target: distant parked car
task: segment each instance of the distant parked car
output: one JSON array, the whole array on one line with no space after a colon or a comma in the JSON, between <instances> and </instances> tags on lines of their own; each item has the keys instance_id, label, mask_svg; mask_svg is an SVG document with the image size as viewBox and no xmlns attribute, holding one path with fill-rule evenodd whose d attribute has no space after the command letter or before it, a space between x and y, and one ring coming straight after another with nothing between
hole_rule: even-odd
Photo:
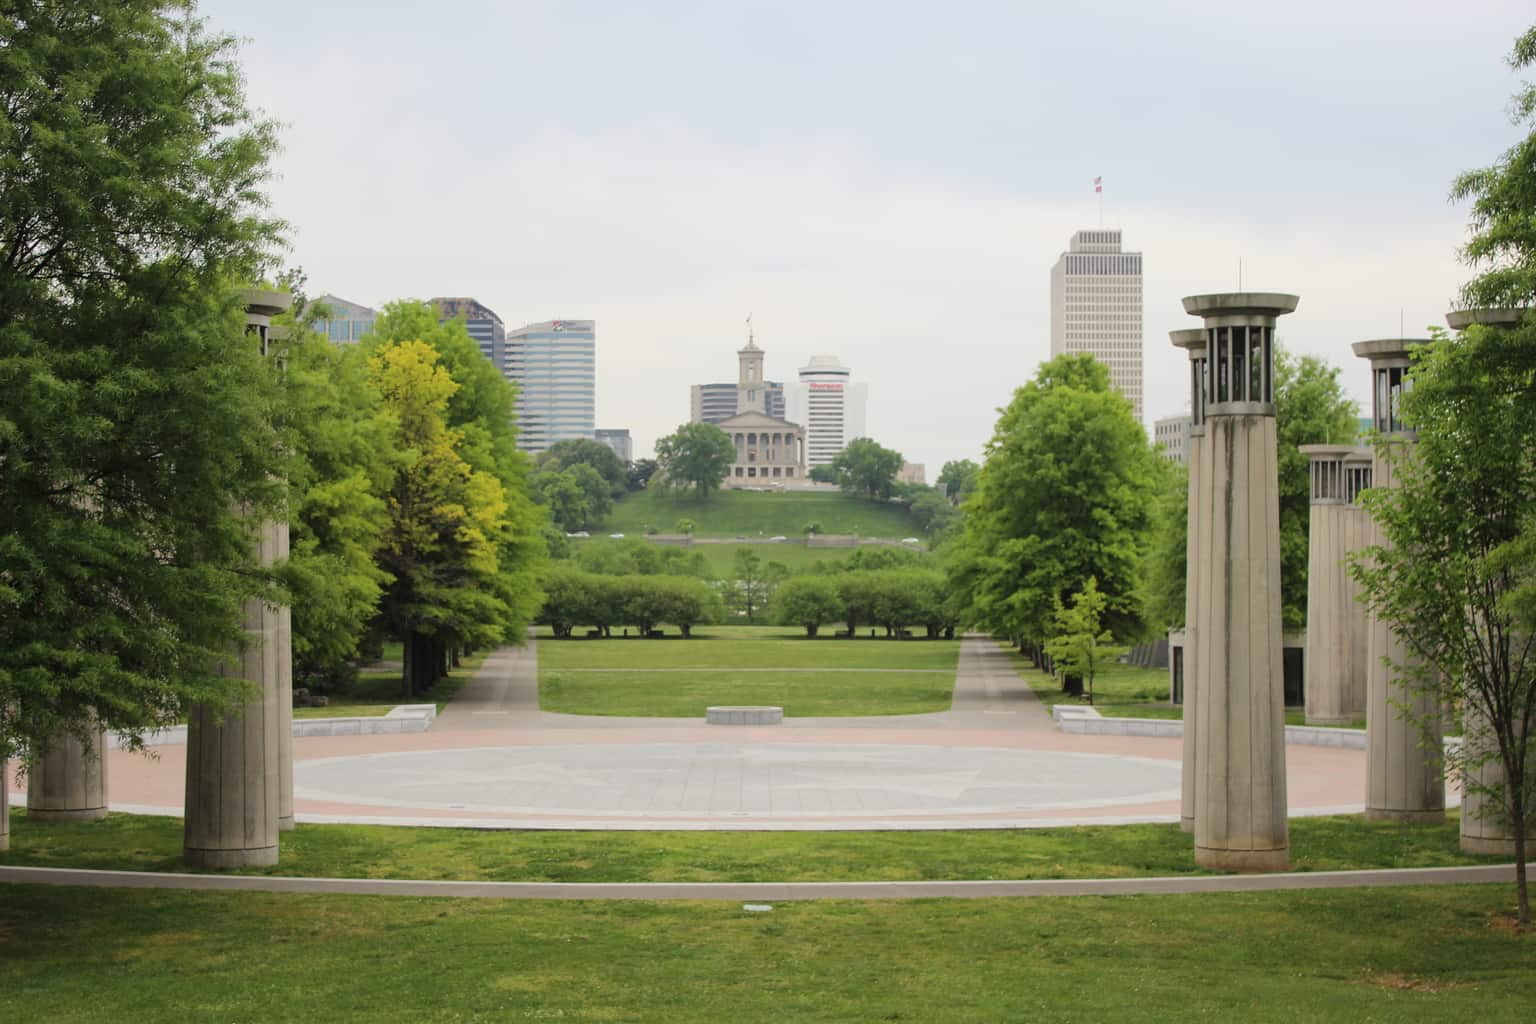
<instances>
[{"instance_id":1,"label":"distant parked car","mask_svg":"<svg viewBox=\"0 0 1536 1024\"><path fill-rule=\"evenodd\" d=\"M567 532L566 536L570 538L587 538L591 535L586 531Z\"/></svg>"},{"instance_id":2,"label":"distant parked car","mask_svg":"<svg viewBox=\"0 0 1536 1024\"><path fill-rule=\"evenodd\" d=\"M613 533L608 536L612 539L623 539L625 535L622 533Z\"/></svg>"},{"instance_id":3,"label":"distant parked car","mask_svg":"<svg viewBox=\"0 0 1536 1024\"><path fill-rule=\"evenodd\" d=\"M902 538L901 543L906 544L917 544L921 543L919 539L914 537Z\"/></svg>"},{"instance_id":4,"label":"distant parked car","mask_svg":"<svg viewBox=\"0 0 1536 1024\"><path fill-rule=\"evenodd\" d=\"M782 535L779 535L769 538L769 542L785 542L788 538Z\"/></svg>"}]
</instances>

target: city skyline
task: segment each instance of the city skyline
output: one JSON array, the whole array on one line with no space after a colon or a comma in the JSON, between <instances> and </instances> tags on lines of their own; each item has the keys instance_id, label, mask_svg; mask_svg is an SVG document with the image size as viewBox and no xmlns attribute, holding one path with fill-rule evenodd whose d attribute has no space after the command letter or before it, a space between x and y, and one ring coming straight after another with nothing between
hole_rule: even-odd
<instances>
[{"instance_id":1,"label":"city skyline","mask_svg":"<svg viewBox=\"0 0 1536 1024\"><path fill-rule=\"evenodd\" d=\"M1194 324L1178 304L1184 295L1243 286L1301 293L1304 302L1282 327L1281 343L1347 369L1350 339L1423 332L1470 274L1455 258L1467 211L1444 200L1455 173L1485 164L1518 137L1501 112L1518 79L1499 63L1529 13L1522 4L1488 3L1474 19L1423 4L1360 9L1299 3L1281 20L1238 4L1100 5L1092 12L1047 12L965 3L940 22L911 10L785 5L736 12L662 5L670 14L525 3L513 10L445 8L425 22L404 5L379 4L366 19L278 0L259 9L219 0L201 5L214 27L250 38L243 54L252 101L284 124L273 208L292 224L292 257L318 289L368 302L436 294L472 294L515 324L574 309L605 324L598 420L630 425L638 456L685 419L679 401L650 397L675 386L677 365L705 365L745 309L784 355L836 351L881 397L873 437L930 467L982 453L1001 407L1048 354L1049 269L1070 233L1100 221L1092 178L1103 177L1103 227L1123 229L1145 256L1145 423L1183 410L1185 360L1159 339ZM581 40L585 72L557 94L507 94L491 57L513 44L533 78L555 74L571 39ZM377 160L349 142L414 133L430 134L436 145ZM1081 75L1072 40L1092 40L1093 74ZM1201 157L1216 142L1254 155L1239 162ZM911 66L937 62L944 75L910 76ZM356 42L355 53L322 43L337 34ZM285 22L312 28L296 37L271 28ZM1357 374L1344 373L1347 389L1364 401ZM391 75L364 74L385 60Z\"/></svg>"}]
</instances>

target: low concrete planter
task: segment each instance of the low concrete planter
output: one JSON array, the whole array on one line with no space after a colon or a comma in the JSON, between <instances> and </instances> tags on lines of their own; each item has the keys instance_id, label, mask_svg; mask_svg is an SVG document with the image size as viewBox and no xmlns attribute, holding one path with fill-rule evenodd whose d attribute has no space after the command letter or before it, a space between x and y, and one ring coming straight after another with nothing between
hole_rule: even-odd
<instances>
[{"instance_id":1,"label":"low concrete planter","mask_svg":"<svg viewBox=\"0 0 1536 1024\"><path fill-rule=\"evenodd\" d=\"M1183 736L1183 720L1105 717L1092 707L1059 706L1053 707L1053 718L1062 732L1076 734L1146 736L1178 738ZM1366 745L1365 730L1300 726L1286 726L1286 744L1365 750Z\"/></svg>"},{"instance_id":2,"label":"low concrete planter","mask_svg":"<svg viewBox=\"0 0 1536 1024\"><path fill-rule=\"evenodd\" d=\"M707 708L706 717L707 724L733 725L776 725L783 723L783 708L775 706L713 706Z\"/></svg>"},{"instance_id":3,"label":"low concrete planter","mask_svg":"<svg viewBox=\"0 0 1536 1024\"><path fill-rule=\"evenodd\" d=\"M293 723L293 735L297 737L417 733L428 731L436 719L437 711L435 703L396 706L384 716L368 716L309 719L296 719ZM145 733L144 742L146 747L157 746L186 745L188 732L184 725ZM115 735L108 735L107 749L119 749L122 745Z\"/></svg>"}]
</instances>

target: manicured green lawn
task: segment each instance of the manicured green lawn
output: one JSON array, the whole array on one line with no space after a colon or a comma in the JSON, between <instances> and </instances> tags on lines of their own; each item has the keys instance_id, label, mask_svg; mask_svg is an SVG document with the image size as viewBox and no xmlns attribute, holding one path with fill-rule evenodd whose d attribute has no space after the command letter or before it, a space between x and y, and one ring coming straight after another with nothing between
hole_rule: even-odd
<instances>
[{"instance_id":1,"label":"manicured green lawn","mask_svg":"<svg viewBox=\"0 0 1536 1024\"><path fill-rule=\"evenodd\" d=\"M1046 829L878 832L819 832L489 831L429 828L303 824L282 836L281 864L251 874L486 881L658 882L1016 879L1150 876L1205 874L1194 867L1191 837L1173 825L1088 826ZM100 822L35 824L16 811L11 851L0 854L0 864L183 872L181 819L115 814ZM1293 870L1304 871L1443 866L1496 862L1460 853L1455 818L1437 827L1367 822L1359 815L1291 820Z\"/></svg>"},{"instance_id":2,"label":"manicured green lawn","mask_svg":"<svg viewBox=\"0 0 1536 1024\"><path fill-rule=\"evenodd\" d=\"M1107 717L1134 717L1173 720L1183 720L1183 706L1164 703L1151 703L1143 704L1125 703L1127 704L1095 705L1100 713ZM1292 707L1285 710L1285 721L1287 725L1306 725L1304 709L1297 707ZM1366 726L1364 718L1349 722L1314 726L1321 727L1363 730Z\"/></svg>"},{"instance_id":3,"label":"manicured green lawn","mask_svg":"<svg viewBox=\"0 0 1536 1024\"><path fill-rule=\"evenodd\" d=\"M19 1021L215 1020L268 1022L357 1020L426 1022L544 1020L705 1022L866 1021L1352 1021L1514 1021L1529 1019L1536 992L1536 942L1505 927L1509 886L1171 896L790 903L756 914L733 902L517 902L247 893L206 893L6 886L0 900L0 983L7 1019Z\"/></svg>"},{"instance_id":4,"label":"manicured green lawn","mask_svg":"<svg viewBox=\"0 0 1536 1024\"><path fill-rule=\"evenodd\" d=\"M776 627L722 627L691 640L665 639L541 640L538 645L540 708L561 713L630 716L702 717L708 705L763 704L782 706L788 716L837 716L923 713L947 710L952 696L960 641L799 639Z\"/></svg>"},{"instance_id":5,"label":"manicured green lawn","mask_svg":"<svg viewBox=\"0 0 1536 1024\"><path fill-rule=\"evenodd\" d=\"M792 539L791 542L773 544L769 543L734 544L696 543L689 551L703 554L712 575L721 578L736 578L735 559L738 551L745 549L757 555L764 566L776 562L797 573L819 563L837 563L848 559L857 550L850 548L809 548L802 542ZM865 545L863 550L883 550L883 547Z\"/></svg>"},{"instance_id":6,"label":"manicured green lawn","mask_svg":"<svg viewBox=\"0 0 1536 1024\"><path fill-rule=\"evenodd\" d=\"M633 536L644 535L648 527L662 533L673 533L680 518L693 519L696 536L765 538L779 535L801 539L805 526L816 521L826 534L850 534L899 540L915 532L905 508L894 504L874 502L833 492L798 492L768 493L720 491L703 500L645 489L618 500L606 522L592 534L621 532Z\"/></svg>"},{"instance_id":7,"label":"manicured green lawn","mask_svg":"<svg viewBox=\"0 0 1536 1024\"><path fill-rule=\"evenodd\" d=\"M381 717L388 714L396 704L363 704L339 703L333 698L330 704L324 707L295 707L292 715L296 719L317 719L341 717Z\"/></svg>"}]
</instances>

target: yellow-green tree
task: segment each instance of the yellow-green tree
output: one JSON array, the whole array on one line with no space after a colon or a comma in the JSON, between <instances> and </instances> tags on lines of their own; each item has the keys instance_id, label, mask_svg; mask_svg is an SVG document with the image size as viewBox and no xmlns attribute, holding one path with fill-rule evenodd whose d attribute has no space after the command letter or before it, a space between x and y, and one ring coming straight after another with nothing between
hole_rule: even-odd
<instances>
[{"instance_id":1,"label":"yellow-green tree","mask_svg":"<svg viewBox=\"0 0 1536 1024\"><path fill-rule=\"evenodd\" d=\"M408 697L422 692L443 674L456 648L499 642L510 611L490 586L499 570L497 538L509 505L504 490L493 474L473 469L460 452L464 432L448 426L445 416L451 398L460 389L432 346L419 340L383 346L370 360L370 379L391 419L401 462L386 500L389 515L381 555L381 566L393 577L384 594L383 616L404 645L404 693Z\"/></svg>"}]
</instances>

